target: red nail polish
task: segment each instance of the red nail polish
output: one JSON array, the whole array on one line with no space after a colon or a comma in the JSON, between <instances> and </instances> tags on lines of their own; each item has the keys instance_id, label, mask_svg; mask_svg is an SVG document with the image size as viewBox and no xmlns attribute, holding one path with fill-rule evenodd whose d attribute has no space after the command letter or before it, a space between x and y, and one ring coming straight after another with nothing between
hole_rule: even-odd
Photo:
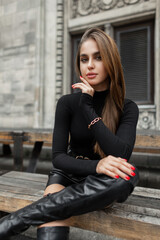
<instances>
[{"instance_id":1,"label":"red nail polish","mask_svg":"<svg viewBox=\"0 0 160 240\"><path fill-rule=\"evenodd\" d=\"M82 76L79 77L82 78Z\"/></svg>"},{"instance_id":2,"label":"red nail polish","mask_svg":"<svg viewBox=\"0 0 160 240\"><path fill-rule=\"evenodd\" d=\"M130 180L130 177L128 176L125 177L126 180Z\"/></svg>"},{"instance_id":3,"label":"red nail polish","mask_svg":"<svg viewBox=\"0 0 160 240\"><path fill-rule=\"evenodd\" d=\"M120 177L117 175L114 176L118 179Z\"/></svg>"},{"instance_id":4,"label":"red nail polish","mask_svg":"<svg viewBox=\"0 0 160 240\"><path fill-rule=\"evenodd\" d=\"M127 163L127 159L123 159L126 161Z\"/></svg>"},{"instance_id":5,"label":"red nail polish","mask_svg":"<svg viewBox=\"0 0 160 240\"><path fill-rule=\"evenodd\" d=\"M134 170L135 170L135 167L131 166L131 169Z\"/></svg>"},{"instance_id":6,"label":"red nail polish","mask_svg":"<svg viewBox=\"0 0 160 240\"><path fill-rule=\"evenodd\" d=\"M137 175L133 172L131 172L131 175L133 176Z\"/></svg>"}]
</instances>

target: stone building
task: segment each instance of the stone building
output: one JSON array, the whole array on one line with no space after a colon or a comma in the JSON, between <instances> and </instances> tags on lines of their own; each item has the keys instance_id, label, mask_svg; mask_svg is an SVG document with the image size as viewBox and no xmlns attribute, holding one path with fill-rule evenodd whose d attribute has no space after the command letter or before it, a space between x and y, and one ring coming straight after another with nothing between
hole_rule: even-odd
<instances>
[{"instance_id":1,"label":"stone building","mask_svg":"<svg viewBox=\"0 0 160 240\"><path fill-rule=\"evenodd\" d=\"M73 70L75 53L80 37L87 28L91 26L96 26L101 28L113 37L117 43L121 55L127 87L127 96L137 102L140 112L138 128L143 129L160 129L160 19L160 0L0 0L0 127L8 127L53 128L55 106L57 101L61 95L71 92L71 83L77 81Z\"/></svg>"}]
</instances>

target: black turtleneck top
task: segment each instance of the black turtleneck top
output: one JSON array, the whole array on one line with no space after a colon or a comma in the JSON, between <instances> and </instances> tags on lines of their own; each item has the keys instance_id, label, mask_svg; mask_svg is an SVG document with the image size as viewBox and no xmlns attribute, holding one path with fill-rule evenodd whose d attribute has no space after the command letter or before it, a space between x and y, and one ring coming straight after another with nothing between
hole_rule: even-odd
<instances>
[{"instance_id":1,"label":"black turtleneck top","mask_svg":"<svg viewBox=\"0 0 160 240\"><path fill-rule=\"evenodd\" d=\"M136 133L136 128L138 117L138 106L132 101L125 98L124 106L119 125L116 134L113 134L104 124L102 120L99 121L93 125L88 130L88 124L94 119L101 116L102 111L108 90L100 92L95 92L93 97L85 93L80 92L63 96L58 100L55 118L55 123L53 135L52 158L53 156L53 166L66 172L81 176L85 176L96 173L96 167L101 158L99 155L95 154L93 149L96 141L98 142L101 148L106 155L112 155L116 157L121 157L129 160L134 146ZM77 159L67 153L69 141L70 137L70 149L77 155L82 155L89 158L89 160Z\"/></svg>"}]
</instances>

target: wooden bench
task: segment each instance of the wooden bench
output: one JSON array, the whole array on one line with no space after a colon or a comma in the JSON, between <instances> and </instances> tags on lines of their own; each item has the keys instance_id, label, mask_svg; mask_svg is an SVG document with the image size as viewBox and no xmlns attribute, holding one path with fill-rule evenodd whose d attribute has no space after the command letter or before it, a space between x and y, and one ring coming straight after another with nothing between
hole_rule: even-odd
<instances>
[{"instance_id":1,"label":"wooden bench","mask_svg":"<svg viewBox=\"0 0 160 240\"><path fill-rule=\"evenodd\" d=\"M52 134L53 130L51 129L21 129L23 130L15 129L16 130L10 129L0 129L0 143L7 144L11 144L11 142L14 146L13 150L14 160L14 170L20 170L20 172L23 168L23 145L26 144L30 144L34 145L32 152L32 153L29 164L27 170L27 172L35 172L38 159L43 145L50 146L51 148L52 142ZM137 152L151 153L156 154L160 154L160 131L150 130L151 131L138 130L137 133L136 141L134 151Z\"/></svg>"},{"instance_id":2,"label":"wooden bench","mask_svg":"<svg viewBox=\"0 0 160 240\"><path fill-rule=\"evenodd\" d=\"M41 152L42 148L43 145L50 146L51 148L52 142L52 135L53 130L51 129L21 129L23 130L17 129L0 129L0 143L5 144L3 145L13 144L13 152L14 166L14 170L17 170L22 171L23 169L23 145L25 144L30 145L34 145L32 152L32 153L29 164L27 170L27 172L35 172L38 159Z\"/></svg>"},{"instance_id":3,"label":"wooden bench","mask_svg":"<svg viewBox=\"0 0 160 240\"><path fill-rule=\"evenodd\" d=\"M112 207L75 217L72 218L72 226L105 234L124 239L149 240L156 240L160 239L160 190L144 188L140 187L136 187L134 191L125 203L115 203ZM37 200L43 196L43 192L47 181L47 177L46 175L31 173L11 171L0 176L0 211L7 212L11 212L23 207Z\"/></svg>"}]
</instances>

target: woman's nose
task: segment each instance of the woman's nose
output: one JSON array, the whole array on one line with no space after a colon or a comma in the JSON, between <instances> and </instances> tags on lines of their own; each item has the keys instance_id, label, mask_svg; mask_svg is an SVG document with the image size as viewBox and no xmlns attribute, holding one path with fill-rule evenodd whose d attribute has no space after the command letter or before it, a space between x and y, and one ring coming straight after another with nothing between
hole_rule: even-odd
<instances>
[{"instance_id":1,"label":"woman's nose","mask_svg":"<svg viewBox=\"0 0 160 240\"><path fill-rule=\"evenodd\" d=\"M88 64L88 69L90 69L94 68L94 64L93 59L89 59Z\"/></svg>"}]
</instances>

